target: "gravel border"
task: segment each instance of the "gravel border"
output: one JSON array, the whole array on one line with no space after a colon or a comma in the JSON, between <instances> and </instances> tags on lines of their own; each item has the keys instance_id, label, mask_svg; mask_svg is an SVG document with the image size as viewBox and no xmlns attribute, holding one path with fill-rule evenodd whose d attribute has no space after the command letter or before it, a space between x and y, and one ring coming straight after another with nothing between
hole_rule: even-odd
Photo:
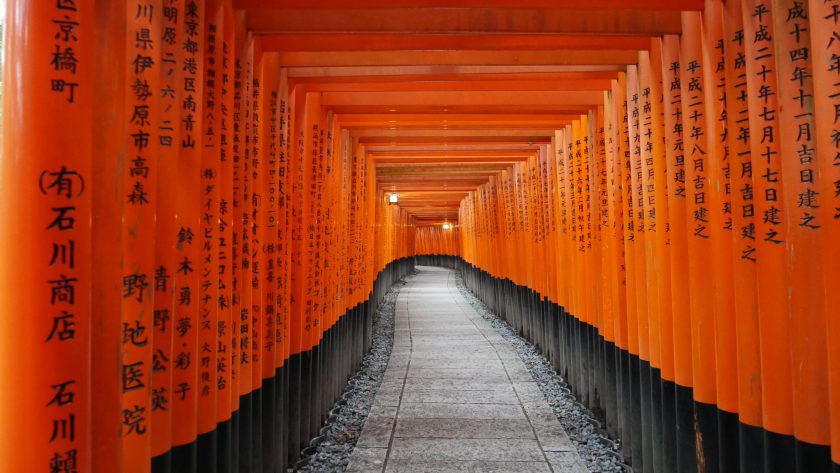
<instances>
[{"instance_id":1,"label":"gravel border","mask_svg":"<svg viewBox=\"0 0 840 473\"><path fill-rule=\"evenodd\" d=\"M299 472L344 472L348 465L351 454L359 438L372 406L377 391L382 382L393 346L395 308L397 297L402 287L406 285L405 279L401 279L392 286L379 305L375 314L373 328L372 347L363 359L361 367L349 380L340 400L335 404L325 425L321 428L320 433L323 439L312 455L301 460L294 471Z\"/></svg>"},{"instance_id":2,"label":"gravel border","mask_svg":"<svg viewBox=\"0 0 840 473\"><path fill-rule=\"evenodd\" d=\"M455 282L458 289L474 309L497 330L500 335L512 345L536 381L559 421L576 447L582 460L590 471L601 473L625 473L634 471L628 466L623 464L623 459L619 451L619 442L608 438L591 412L578 402L567 386L565 380L555 372L548 360L537 351L535 347L520 336L515 329L486 307L465 285L461 273L456 270Z\"/></svg>"}]
</instances>

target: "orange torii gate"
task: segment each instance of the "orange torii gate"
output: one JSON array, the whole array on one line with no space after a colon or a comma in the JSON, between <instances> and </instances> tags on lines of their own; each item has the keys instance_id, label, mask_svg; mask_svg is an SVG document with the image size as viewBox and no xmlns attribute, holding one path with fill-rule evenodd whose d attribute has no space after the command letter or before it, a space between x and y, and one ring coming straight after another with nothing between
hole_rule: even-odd
<instances>
[{"instance_id":1,"label":"orange torii gate","mask_svg":"<svg viewBox=\"0 0 840 473\"><path fill-rule=\"evenodd\" d=\"M3 272L0 284L0 470L35 472L277 472L295 464L370 345L373 312L388 287L419 263L457 267L473 292L533 341L612 435L623 438L623 457L639 472L840 472L840 298L835 287L840 279L840 130L840 1L820 0L598 0L561 8L547 0L467 0L454 8L442 0L272 1L260 0L8 0L0 218Z\"/></svg>"}]
</instances>

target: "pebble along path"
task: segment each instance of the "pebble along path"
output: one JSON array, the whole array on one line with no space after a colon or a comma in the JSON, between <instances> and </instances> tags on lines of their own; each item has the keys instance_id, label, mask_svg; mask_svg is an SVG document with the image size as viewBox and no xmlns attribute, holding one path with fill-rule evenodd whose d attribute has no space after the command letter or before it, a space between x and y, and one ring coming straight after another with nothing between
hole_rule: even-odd
<instances>
[{"instance_id":1,"label":"pebble along path","mask_svg":"<svg viewBox=\"0 0 840 473\"><path fill-rule=\"evenodd\" d=\"M614 442L605 439L588 411L578 404L544 357L470 293L456 271L444 268L417 266L417 272L393 287L380 305L375 319L373 348L352 380L322 432L323 439L313 455L300 463L297 472L399 472L403 473L488 472L516 472L621 473L623 468Z\"/></svg>"}]
</instances>

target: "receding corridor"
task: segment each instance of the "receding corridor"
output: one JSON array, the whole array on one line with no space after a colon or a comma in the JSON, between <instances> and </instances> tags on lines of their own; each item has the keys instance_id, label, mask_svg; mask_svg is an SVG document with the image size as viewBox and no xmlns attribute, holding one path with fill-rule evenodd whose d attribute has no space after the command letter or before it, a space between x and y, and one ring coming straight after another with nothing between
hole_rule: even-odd
<instances>
[{"instance_id":1,"label":"receding corridor","mask_svg":"<svg viewBox=\"0 0 840 473\"><path fill-rule=\"evenodd\" d=\"M417 266L418 274L409 277L397 300L394 349L373 408L352 457L348 472L468 472L482 471L505 472L587 472L575 449L528 371L513 348L467 302L455 286L456 271L445 268Z\"/></svg>"}]
</instances>

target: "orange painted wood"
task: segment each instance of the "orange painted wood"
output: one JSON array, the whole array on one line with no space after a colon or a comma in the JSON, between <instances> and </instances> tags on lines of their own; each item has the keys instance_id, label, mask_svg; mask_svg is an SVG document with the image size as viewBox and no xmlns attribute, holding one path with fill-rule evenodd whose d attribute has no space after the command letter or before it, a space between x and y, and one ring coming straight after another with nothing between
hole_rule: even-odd
<instances>
[{"instance_id":1,"label":"orange painted wood","mask_svg":"<svg viewBox=\"0 0 840 473\"><path fill-rule=\"evenodd\" d=\"M121 128L125 121L125 108L113 104L124 104L126 90L125 85L127 69L113 66L126 62L125 31L126 3L112 2L95 9L95 23L102 26L94 30L96 44L102 45L95 54L100 59L95 63L94 86L95 92L93 114L94 123L105 123L111 119L115 124L114 133L103 133L99 135L92 173L92 178L96 185L92 186L92 237L91 258L98 263L92 274L93 280L91 314L91 343L90 347L91 381L90 400L92 406L96 406L96 415L91 418L91 454L90 471L96 473L110 473L121 469L122 441L117 434L119 428L114 419L120 419L122 398L121 379L116 375L121 369L121 357L122 327L114 313L114 308L120 305L122 297L121 236L121 218L124 192L122 176L118 174L118 161L110 158L124 152L125 141ZM8 91L15 84L4 79ZM155 421L151 419L153 434ZM7 65L11 56L7 53Z\"/></svg>"},{"instance_id":2,"label":"orange painted wood","mask_svg":"<svg viewBox=\"0 0 840 473\"><path fill-rule=\"evenodd\" d=\"M404 7L419 8L452 7L451 1L443 0L425 0L421 1L413 0L386 1L380 0L356 0L350 3L339 0L287 1L280 6L269 0L237 0L235 4L237 8L277 7L282 8L339 8L351 10L361 8L385 8ZM577 8L589 10L625 8L644 10L651 10L700 9L704 4L699 0L682 1L677 3L667 0L634 0L630 1L608 0L598 0L574 6ZM500 0L468 0L459 2L458 7L463 8L474 8L478 7L493 8L548 8L555 7L557 3L550 0L532 0L522 1Z\"/></svg>"},{"instance_id":3,"label":"orange painted wood","mask_svg":"<svg viewBox=\"0 0 840 473\"><path fill-rule=\"evenodd\" d=\"M644 244L645 274L647 281L646 294L648 327L648 359L653 367L661 369L660 334L660 319L662 315L660 292L662 285L658 264L661 257L658 253L659 231L665 231L667 227L660 227L657 212L660 202L656 201L655 186L656 175L655 162L660 160L664 165L659 94L661 90L659 79L655 74L657 70L649 53L640 51L639 60L641 152L641 209L644 215Z\"/></svg>"},{"instance_id":4,"label":"orange painted wood","mask_svg":"<svg viewBox=\"0 0 840 473\"><path fill-rule=\"evenodd\" d=\"M286 71L282 70L280 84L280 93L278 105L280 116L278 144L278 185L277 190L278 196L277 259L278 296L277 305L278 322L281 328L278 333L281 338L282 348L281 358L278 363L278 368L284 366L290 355L291 303L291 224L292 220L290 196L293 190L291 176L293 145L292 109L290 99L290 93Z\"/></svg>"},{"instance_id":5,"label":"orange painted wood","mask_svg":"<svg viewBox=\"0 0 840 473\"><path fill-rule=\"evenodd\" d=\"M123 288L121 308L122 342L122 367L121 371L122 397L120 434L122 438L122 472L151 472L151 391L153 372L154 255L155 221L159 141L155 139L155 125L160 124L161 95L155 92L160 89L160 69L159 54L154 43L126 40L126 57L131 60L119 66L127 69L125 77L125 114L124 118L125 160L120 168L124 184L124 200L122 212L122 283ZM149 2L131 1L126 7L126 33L129 37L142 36L142 31L148 30L151 38L160 38L162 17L152 12L161 9L161 1Z\"/></svg>"},{"instance_id":6,"label":"orange painted wood","mask_svg":"<svg viewBox=\"0 0 840 473\"><path fill-rule=\"evenodd\" d=\"M624 213L622 185L623 151L622 147L623 139L623 122L626 92L623 75L619 80L613 82L608 98L607 104L610 111L611 124L608 128L612 141L612 146L608 146L608 166L610 186L611 217L613 221L613 236L614 286L612 290L615 307L613 322L613 329L616 345L623 349L627 349L626 316L627 305L626 298L626 274L624 242Z\"/></svg>"},{"instance_id":7,"label":"orange painted wood","mask_svg":"<svg viewBox=\"0 0 840 473\"><path fill-rule=\"evenodd\" d=\"M196 266L199 276L199 289L196 302L199 308L198 341L198 350L194 361L197 365L198 411L203 414L198 416L197 434L203 434L216 430L217 416L213 414L217 407L217 359L219 308L219 249L218 245L220 212L218 205L220 198L220 159L221 141L219 136L221 113L219 101L221 94L222 33L224 11L221 0L206 0L203 32L205 49L204 54L203 97L203 118L200 132L203 136L200 171L201 228L197 240L201 242L200 260Z\"/></svg>"},{"instance_id":8,"label":"orange painted wood","mask_svg":"<svg viewBox=\"0 0 840 473\"><path fill-rule=\"evenodd\" d=\"M714 345L714 315L712 302L714 295L712 279L708 277L709 269L707 256L712 250L711 242L715 237L710 215L713 211L711 199L712 186L709 180L710 156L708 117L710 108L705 95L712 85L706 81L705 72L711 66L705 61L702 53L703 35L700 12L683 13L683 32L680 43L681 88L686 191L686 227L688 258L688 277L691 327L694 400L708 404L714 404L716 399L715 360L715 351L706 348Z\"/></svg>"},{"instance_id":9,"label":"orange painted wood","mask_svg":"<svg viewBox=\"0 0 840 473\"><path fill-rule=\"evenodd\" d=\"M457 51L462 50L470 51L503 50L513 51L524 50L535 51L558 50L628 50L645 49L649 47L649 40L643 36L625 35L591 36L553 34L536 35L532 34L479 34L459 35L379 33L367 34L332 34L314 33L306 34L273 33L263 35L261 39L266 51L291 52L320 51L366 51L399 50L405 51L428 50L442 51L447 50Z\"/></svg>"},{"instance_id":10,"label":"orange painted wood","mask_svg":"<svg viewBox=\"0 0 840 473\"><path fill-rule=\"evenodd\" d=\"M774 113L777 109L778 83L775 74L758 74L770 67L775 69L775 51L767 56L765 48L774 51L773 37L759 34L759 42L745 41L746 56L760 59L746 62L748 107L750 120L750 140L756 223L757 293L760 327L762 371L763 425L770 432L793 435L793 415L791 349L791 330L787 299L790 275L785 266L788 216L783 210L784 192L777 178L781 170L781 159L779 155L779 127ZM741 3L745 38L755 38L757 32L771 30L773 23L769 0L745 0ZM760 94L762 87L776 95ZM763 110L771 110L771 117Z\"/></svg>"},{"instance_id":11,"label":"orange painted wood","mask_svg":"<svg viewBox=\"0 0 840 473\"><path fill-rule=\"evenodd\" d=\"M640 355L639 330L640 287L644 288L644 278L639 279L638 275L644 273L637 267L640 263L637 238L639 221L637 208L638 204L637 189L634 185L635 163L640 161L640 133L634 128L638 126L639 107L638 102L638 75L636 66L628 67L626 81L625 130L623 130L625 145L623 152L624 160L622 167L622 185L625 226L625 261L627 277L626 281L627 293L627 318L628 350L632 355Z\"/></svg>"},{"instance_id":12,"label":"orange painted wood","mask_svg":"<svg viewBox=\"0 0 840 473\"><path fill-rule=\"evenodd\" d=\"M160 42L161 53L160 88L168 88L173 91L160 98L159 124L161 139L158 154L158 180L155 226L154 295L151 384L151 433L152 437L151 456L163 455L172 448L172 409L174 392L173 377L175 354L173 347L176 321L174 317L175 291L174 279L179 262L177 246L179 229L178 212L179 189L166 183L178 182L181 135L180 123L182 98L184 53L180 38L184 37L184 16L163 16L161 27L163 31L169 31L174 39ZM164 1L164 6L184 11L184 0Z\"/></svg>"},{"instance_id":13,"label":"orange painted wood","mask_svg":"<svg viewBox=\"0 0 840 473\"><path fill-rule=\"evenodd\" d=\"M168 237L174 239L178 257L171 281L174 288L174 304L171 321L175 330L172 358L173 388L171 397L173 446L185 445L196 440L198 421L197 411L199 390L198 386L199 288L199 278L201 246L201 204L200 200L202 147L203 93L204 87L202 79L204 47L193 51L184 50L181 64L175 66L184 69L186 64L195 61L196 68L184 71L180 98L180 140L175 143L179 146L177 200L177 233ZM184 22L181 37L203 45L205 40L203 35L205 16L203 2L185 0Z\"/></svg>"},{"instance_id":14,"label":"orange painted wood","mask_svg":"<svg viewBox=\"0 0 840 473\"><path fill-rule=\"evenodd\" d=\"M503 65L513 63L527 65L608 65L633 63L635 52L619 49L570 50L558 49L543 51L500 50L488 51L472 51L458 50L450 51L433 50L361 51L279 52L281 60L285 66L292 67L368 66L461 65Z\"/></svg>"},{"instance_id":15,"label":"orange painted wood","mask_svg":"<svg viewBox=\"0 0 840 473\"><path fill-rule=\"evenodd\" d=\"M249 19L248 26L250 30L262 32L284 31L289 32L346 32L453 33L514 33L597 34L601 33L618 34L665 34L680 32L679 11L642 11L626 9L591 11L552 8L548 9L452 8L432 8L424 10L424 15L418 15L414 8L357 9L350 16L345 9L319 9L317 15L312 15L312 10L302 9L253 8L247 10Z\"/></svg>"},{"instance_id":16,"label":"orange painted wood","mask_svg":"<svg viewBox=\"0 0 840 473\"><path fill-rule=\"evenodd\" d=\"M239 264L238 268L239 306L239 398L253 391L255 378L254 367L254 337L255 333L253 307L254 290L252 277L255 250L253 246L254 210L253 195L254 191L253 150L253 126L255 65L258 60L252 35L244 35L240 36L237 31L237 43L241 68L240 83L241 102L238 120L240 129L239 144L239 205L241 209L237 223L239 227Z\"/></svg>"},{"instance_id":17,"label":"orange painted wood","mask_svg":"<svg viewBox=\"0 0 840 473\"><path fill-rule=\"evenodd\" d=\"M679 38L675 36L664 36L663 41L663 88L666 92L663 103L664 109L666 167L668 187L668 222L670 234L671 284L675 371L673 380L682 387L692 387L691 334L688 279L684 266L677 264L688 260L687 237L687 220L685 154L685 144L683 138L683 122L681 85L682 77L681 71Z\"/></svg>"},{"instance_id":18,"label":"orange painted wood","mask_svg":"<svg viewBox=\"0 0 840 473\"><path fill-rule=\"evenodd\" d=\"M782 204L787 220L786 266L790 272L788 295L791 329L791 351L794 415L794 433L796 438L812 444L830 446L828 372L826 319L822 292L819 288L823 273L822 236L822 223L827 219L818 199L820 182L813 131L817 129L812 112L814 108L813 67L810 61L812 48L809 31L792 34L788 31L809 30L810 15L807 3L788 0L772 1L773 23L777 48L778 94L779 158L784 192ZM802 57L804 47L809 57Z\"/></svg>"},{"instance_id":19,"label":"orange painted wood","mask_svg":"<svg viewBox=\"0 0 840 473\"><path fill-rule=\"evenodd\" d=\"M840 311L840 295L833 287L832 281L837 281L840 276L840 249L837 244L840 239L840 166L836 166L840 152L840 144L837 140L837 112L840 101L833 58L840 56L840 43L836 39L838 20L834 15L838 6L834 3L809 1L811 43L813 51L812 57L814 97L814 115L816 126L813 137L816 144L816 155L820 179L819 191L822 197L823 222L821 250L823 290L821 294L825 304L826 332L833 335L840 332L840 319L836 316ZM831 335L828 340L828 372L830 392L830 428L832 444L832 461L840 464L840 340Z\"/></svg>"},{"instance_id":20,"label":"orange painted wood","mask_svg":"<svg viewBox=\"0 0 840 473\"><path fill-rule=\"evenodd\" d=\"M445 77L458 79L463 75L470 75L482 78L493 79L534 77L530 74L539 74L545 76L568 78L613 78L623 69L623 65L512 65L423 65L389 66L342 66L320 67L297 67L289 68L289 77L298 80L336 81L346 77L352 77L356 80L380 80L384 77L390 77L397 81L403 80L432 78L443 81Z\"/></svg>"},{"instance_id":21,"label":"orange painted wood","mask_svg":"<svg viewBox=\"0 0 840 473\"><path fill-rule=\"evenodd\" d=\"M726 106L730 96L726 92L726 76L723 22L723 3L717 0L709 0L703 16L703 56L706 67L703 73L706 86L708 162L710 225L712 254L711 269L713 276L713 304L715 331L716 393L718 406L725 412L738 413L738 399L737 358L735 333L733 280L732 251L733 230L731 192L731 158Z\"/></svg>"},{"instance_id":22,"label":"orange painted wood","mask_svg":"<svg viewBox=\"0 0 840 473\"><path fill-rule=\"evenodd\" d=\"M750 155L748 103L746 85L746 62L738 60L739 55L744 53L743 23L740 2L727 2L724 18L724 45L727 101L726 106L733 231L732 252L733 286L739 399L738 406L739 420L748 425L761 427L762 423L762 398L759 317L757 308L755 227L754 196L752 190L753 172Z\"/></svg>"},{"instance_id":23,"label":"orange painted wood","mask_svg":"<svg viewBox=\"0 0 840 473\"><path fill-rule=\"evenodd\" d=\"M604 247L602 249L602 267L605 279L605 284L603 291L605 301L603 334L607 341L618 344L618 315L621 308L621 302L619 296L618 265L618 245L621 240L618 236L620 230L616 217L617 182L616 177L617 144L616 134L617 124L615 123L616 109L611 86L610 91L605 91L605 97L603 111L603 141L604 151L602 192L606 197L606 202L602 204L602 239Z\"/></svg>"},{"instance_id":24,"label":"orange painted wood","mask_svg":"<svg viewBox=\"0 0 840 473\"><path fill-rule=\"evenodd\" d=\"M530 105L550 104L557 105L568 105L597 104L601 98L601 93L590 91L561 91L547 92L531 91L515 92L479 91L468 93L450 91L430 92L407 94L399 92L360 92L344 93L324 92L322 100L323 105L328 107L385 105L394 107L405 106L413 106L433 104L441 104L449 108L461 105L466 105L476 107L484 105L504 105L517 106L527 110Z\"/></svg>"},{"instance_id":25,"label":"orange painted wood","mask_svg":"<svg viewBox=\"0 0 840 473\"><path fill-rule=\"evenodd\" d=\"M648 200L653 199L650 230L654 235L654 259L651 270L657 273L657 283L656 294L659 313L659 321L658 334L652 336L658 338L659 364L663 380L674 381L674 356L673 323L671 287L670 231L668 208L667 142L665 124L665 87L671 87L663 81L663 66L662 43L660 39L652 40L650 57L652 124L652 165L648 165L646 179L653 173L652 180L647 180L653 187L652 196L648 187Z\"/></svg>"},{"instance_id":26,"label":"orange painted wood","mask_svg":"<svg viewBox=\"0 0 840 473\"><path fill-rule=\"evenodd\" d=\"M0 464L4 471L48 471L53 466L75 461L78 468L88 470L92 464L90 436L93 411L90 402L91 384L88 350L91 339L91 285L93 281L90 220L92 215L95 84L95 13L92 3L80 4L72 10L61 10L55 3L33 2L8 2L8 22L5 26L5 51L3 117L3 158L0 162L0 173L7 198L0 203L3 273L0 285L0 303L6 316L0 318L0 382L4 386L0 403ZM50 65L53 53L71 48L77 60L69 69ZM54 19L65 19L79 23L72 38L56 33Z\"/></svg>"},{"instance_id":27,"label":"orange painted wood","mask_svg":"<svg viewBox=\"0 0 840 473\"><path fill-rule=\"evenodd\" d=\"M218 363L215 376L217 393L216 419L218 423L229 421L232 416L236 387L235 368L234 364L236 347L235 342L234 317L232 300L234 293L234 250L233 237L234 231L233 210L234 194L233 177L234 155L234 88L235 71L233 50L235 25L231 0L225 0L222 4L221 34L220 41L222 53L217 76L220 83L218 127L219 143L219 189L218 212L219 225L217 247L218 275L218 306L216 358Z\"/></svg>"}]
</instances>

